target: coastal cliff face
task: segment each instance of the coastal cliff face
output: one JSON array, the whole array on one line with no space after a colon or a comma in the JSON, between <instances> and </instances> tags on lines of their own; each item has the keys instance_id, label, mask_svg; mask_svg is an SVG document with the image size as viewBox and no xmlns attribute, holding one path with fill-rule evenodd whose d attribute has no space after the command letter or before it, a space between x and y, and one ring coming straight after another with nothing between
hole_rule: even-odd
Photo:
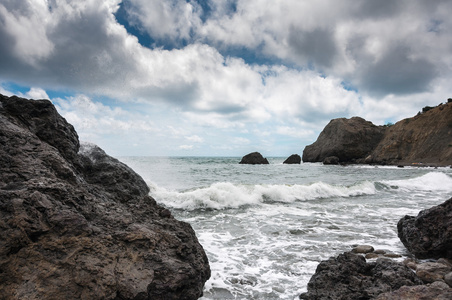
<instances>
[{"instance_id":1,"label":"coastal cliff face","mask_svg":"<svg viewBox=\"0 0 452 300\"><path fill-rule=\"evenodd\" d=\"M160 206L148 195L149 189L141 177L129 168L94 145L80 144L74 128L59 115L49 100L36 101L0 95L0 299L196 299L201 296L205 281L211 276L207 258L190 225L173 218L168 210Z\"/></svg>"},{"instance_id":2,"label":"coastal cliff face","mask_svg":"<svg viewBox=\"0 0 452 300\"><path fill-rule=\"evenodd\" d=\"M446 165L452 165L452 103L447 103L436 107L414 117L405 119L389 127L384 137L367 160L372 163L385 164L411 164L416 163Z\"/></svg>"},{"instance_id":3,"label":"coastal cliff face","mask_svg":"<svg viewBox=\"0 0 452 300\"><path fill-rule=\"evenodd\" d=\"M326 158L334 156L339 158L339 162L346 163L388 164L397 165L425 164L436 165L452 165L452 103L440 105L414 117L402 120L391 126L376 126L369 122L357 117L349 119L334 119L324 129L315 143L306 147L303 152L303 162L323 162Z\"/></svg>"}]
</instances>

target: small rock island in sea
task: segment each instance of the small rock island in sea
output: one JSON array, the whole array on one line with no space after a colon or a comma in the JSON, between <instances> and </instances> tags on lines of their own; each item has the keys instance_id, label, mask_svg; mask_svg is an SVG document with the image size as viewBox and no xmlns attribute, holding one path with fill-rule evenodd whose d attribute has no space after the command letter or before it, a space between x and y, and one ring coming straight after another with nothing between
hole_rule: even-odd
<instances>
[{"instance_id":1,"label":"small rock island in sea","mask_svg":"<svg viewBox=\"0 0 452 300\"><path fill-rule=\"evenodd\" d=\"M259 164L269 164L268 160L262 156L262 154L258 152L253 152L244 156L241 160L239 164L250 164L254 165Z\"/></svg>"},{"instance_id":2,"label":"small rock island in sea","mask_svg":"<svg viewBox=\"0 0 452 300\"><path fill-rule=\"evenodd\" d=\"M207 257L191 226L174 218L168 210L158 205L154 199L148 195L149 189L141 177L124 164L109 156L97 146L88 144L80 145L77 133L48 100L30 100L0 95L0 299L145 299L162 300L197 299L202 296L204 284L210 276L210 269Z\"/></svg>"}]
</instances>

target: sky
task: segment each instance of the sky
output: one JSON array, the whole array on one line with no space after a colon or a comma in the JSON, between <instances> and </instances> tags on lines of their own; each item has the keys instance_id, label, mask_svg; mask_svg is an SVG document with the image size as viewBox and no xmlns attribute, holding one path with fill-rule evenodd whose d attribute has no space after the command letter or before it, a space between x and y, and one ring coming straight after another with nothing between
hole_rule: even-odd
<instances>
[{"instance_id":1,"label":"sky","mask_svg":"<svg viewBox=\"0 0 452 300\"><path fill-rule=\"evenodd\" d=\"M50 99L63 117L75 127L81 140L97 144L112 156L241 156L257 150L267 157L301 154L305 146L313 143L327 123L334 118L360 116L379 126L413 116L425 106L435 106L452 97L452 1L446 0L113 0L0 0L0 93L35 99Z\"/></svg>"}]
</instances>

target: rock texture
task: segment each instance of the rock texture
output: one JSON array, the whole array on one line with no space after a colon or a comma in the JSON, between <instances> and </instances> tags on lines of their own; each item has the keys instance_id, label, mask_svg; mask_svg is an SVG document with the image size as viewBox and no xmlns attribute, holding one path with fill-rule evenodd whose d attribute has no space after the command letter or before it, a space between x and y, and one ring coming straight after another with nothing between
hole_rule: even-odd
<instances>
[{"instance_id":1,"label":"rock texture","mask_svg":"<svg viewBox=\"0 0 452 300\"><path fill-rule=\"evenodd\" d=\"M442 204L420 212L417 217L411 216L406 216L397 223L398 235L405 247L418 258L447 258L452 259L452 198Z\"/></svg>"},{"instance_id":2,"label":"rock texture","mask_svg":"<svg viewBox=\"0 0 452 300\"><path fill-rule=\"evenodd\" d=\"M349 119L344 118L334 119L328 124L320 134L316 142L308 146L304 149L302 158L304 162L322 162L325 158L334 156L338 158L340 162L352 162L358 159L368 156L375 148L382 139L386 128L381 126L377 126L359 117L354 117Z\"/></svg>"},{"instance_id":3,"label":"rock texture","mask_svg":"<svg viewBox=\"0 0 452 300\"><path fill-rule=\"evenodd\" d=\"M304 149L302 158L304 162L322 162L326 158L332 156L338 157L341 163L356 163L401 165L422 164L442 166L452 165L452 102L432 107L414 117L402 120L391 126L377 126L359 117L335 119L330 122L320 134L316 142Z\"/></svg>"},{"instance_id":4,"label":"rock texture","mask_svg":"<svg viewBox=\"0 0 452 300\"><path fill-rule=\"evenodd\" d=\"M350 252L346 252L334 258L329 259L320 263L308 284L308 292L300 295L300 299L310 300L331 299L340 299L345 300L360 299L372 299L383 293L392 291L404 286L420 285L422 282L411 269L401 264L388 259L377 259L375 262L367 263L364 257Z\"/></svg>"},{"instance_id":5,"label":"rock texture","mask_svg":"<svg viewBox=\"0 0 452 300\"><path fill-rule=\"evenodd\" d=\"M376 298L376 300L395 300L399 299L420 300L448 300L452 299L452 289L448 287L445 283L440 282L436 282L428 285L408 286L404 286L397 290L392 292L383 293Z\"/></svg>"},{"instance_id":6,"label":"rock texture","mask_svg":"<svg viewBox=\"0 0 452 300\"><path fill-rule=\"evenodd\" d=\"M383 139L368 158L368 162L380 164L390 164L394 165L401 164L409 165L415 163L438 165L452 165L452 103L447 103L433 108L417 116L400 121L389 127Z\"/></svg>"},{"instance_id":7,"label":"rock texture","mask_svg":"<svg viewBox=\"0 0 452 300\"><path fill-rule=\"evenodd\" d=\"M259 152L254 152L246 155L241 159L240 164L254 164L252 165L259 164L269 164L268 160L262 156Z\"/></svg>"},{"instance_id":8,"label":"rock texture","mask_svg":"<svg viewBox=\"0 0 452 300\"><path fill-rule=\"evenodd\" d=\"M211 276L207 258L190 225L174 219L169 211L161 207L148 195L149 189L143 180L127 166L107 155L98 147L91 145L80 145L77 134L72 126L58 114L51 102L46 100L30 101L24 98L0 96L0 299L196 299L201 296L205 281Z\"/></svg>"},{"instance_id":9,"label":"rock texture","mask_svg":"<svg viewBox=\"0 0 452 300\"><path fill-rule=\"evenodd\" d=\"M296 154L293 154L287 158L283 163L284 164L299 164L301 163L301 159L300 155Z\"/></svg>"}]
</instances>

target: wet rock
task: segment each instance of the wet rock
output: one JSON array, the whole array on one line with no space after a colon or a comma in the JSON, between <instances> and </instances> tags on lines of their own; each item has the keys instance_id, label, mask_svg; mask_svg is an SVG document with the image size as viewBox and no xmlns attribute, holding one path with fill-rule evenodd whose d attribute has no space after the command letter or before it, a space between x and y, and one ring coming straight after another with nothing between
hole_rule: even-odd
<instances>
[{"instance_id":1,"label":"wet rock","mask_svg":"<svg viewBox=\"0 0 452 300\"><path fill-rule=\"evenodd\" d=\"M446 282L451 288L452 286L452 272L447 273L444 277L445 284Z\"/></svg>"},{"instance_id":2,"label":"wet rock","mask_svg":"<svg viewBox=\"0 0 452 300\"><path fill-rule=\"evenodd\" d=\"M301 163L301 159L300 155L296 154L292 154L291 156L286 159L283 163L286 164L299 164Z\"/></svg>"},{"instance_id":3,"label":"wet rock","mask_svg":"<svg viewBox=\"0 0 452 300\"><path fill-rule=\"evenodd\" d=\"M374 251L374 247L369 245L359 245L351 250L353 251L351 252L356 253L363 253L361 254L369 253Z\"/></svg>"},{"instance_id":4,"label":"wet rock","mask_svg":"<svg viewBox=\"0 0 452 300\"><path fill-rule=\"evenodd\" d=\"M80 144L74 128L61 117L49 101L31 101L16 97L0 96L0 299L196 299L201 296L205 281L210 277L210 270L205 253L190 225L175 219L149 195L149 189L143 179L125 165L108 155L97 146Z\"/></svg>"},{"instance_id":5,"label":"wet rock","mask_svg":"<svg viewBox=\"0 0 452 300\"><path fill-rule=\"evenodd\" d=\"M253 164L251 165L260 164L269 164L268 160L262 156L259 152L254 152L246 155L241 159L240 164Z\"/></svg>"},{"instance_id":6,"label":"wet rock","mask_svg":"<svg viewBox=\"0 0 452 300\"><path fill-rule=\"evenodd\" d=\"M340 160L339 159L337 156L330 156L328 157L323 160L323 164L326 165L338 165Z\"/></svg>"},{"instance_id":7,"label":"wet rock","mask_svg":"<svg viewBox=\"0 0 452 300\"><path fill-rule=\"evenodd\" d=\"M443 281L446 274L452 271L452 268L449 266L441 263L435 262L425 262L427 263L418 264L416 269L416 273L419 278L425 283L431 283L437 281Z\"/></svg>"},{"instance_id":8,"label":"wet rock","mask_svg":"<svg viewBox=\"0 0 452 300\"><path fill-rule=\"evenodd\" d=\"M452 258L452 198L442 204L420 212L416 217L410 216L406 216L397 223L398 235L405 247L418 258Z\"/></svg>"},{"instance_id":9,"label":"wet rock","mask_svg":"<svg viewBox=\"0 0 452 300\"><path fill-rule=\"evenodd\" d=\"M346 252L334 258L329 259L320 263L308 284L308 292L300 295L300 299L310 300L325 299L371 299L383 293L395 290L403 286L409 286L422 284L422 282L411 269L401 264L388 259L379 259L375 262L367 263L364 257L350 252Z\"/></svg>"},{"instance_id":10,"label":"wet rock","mask_svg":"<svg viewBox=\"0 0 452 300\"><path fill-rule=\"evenodd\" d=\"M404 286L397 290L396 291L384 293L375 298L378 300L392 300L399 299L422 300L428 300L432 299L441 300L447 300L452 299L452 289L446 284L442 282L434 282L434 283L426 285L408 286Z\"/></svg>"}]
</instances>

